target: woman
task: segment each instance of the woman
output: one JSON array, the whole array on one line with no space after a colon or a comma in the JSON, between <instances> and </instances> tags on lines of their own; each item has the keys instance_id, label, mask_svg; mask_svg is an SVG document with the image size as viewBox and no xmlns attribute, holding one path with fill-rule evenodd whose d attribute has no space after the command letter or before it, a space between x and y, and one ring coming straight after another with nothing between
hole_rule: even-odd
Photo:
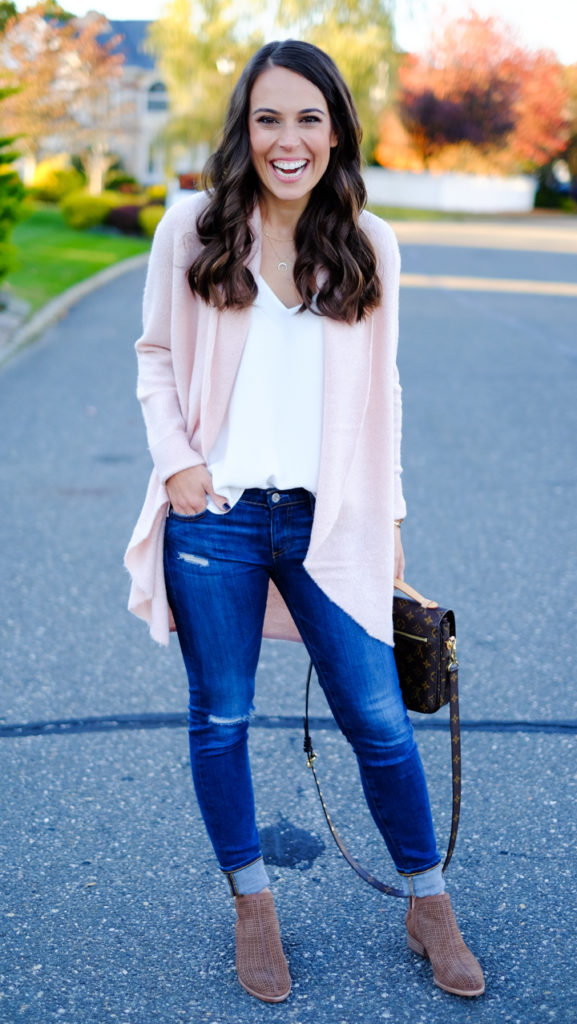
<instances>
[{"instance_id":1,"label":"woman","mask_svg":"<svg viewBox=\"0 0 577 1024\"><path fill-rule=\"evenodd\" d=\"M484 992L482 970L460 936L444 886L421 762L400 693L392 647L392 580L404 572L400 525L405 514L400 467L401 404L396 361L399 251L390 227L363 210L366 196L360 172L360 129L350 93L331 59L309 43L286 41L265 45L247 65L233 93L221 144L207 166L208 191L175 205L165 216L155 236L144 298L144 333L136 344L139 362L138 384L154 466L146 501L125 559L133 579L129 608L148 621L153 637L167 643L169 630L176 627L189 680L189 727L192 773L203 820L236 903L237 971L241 986L261 1000L278 1003L289 995L291 983L256 827L247 738L261 635L303 638L337 723L354 748L368 805L396 866L409 901L407 923L409 947L432 960L435 982L449 992L470 997Z\"/></svg>"}]
</instances>

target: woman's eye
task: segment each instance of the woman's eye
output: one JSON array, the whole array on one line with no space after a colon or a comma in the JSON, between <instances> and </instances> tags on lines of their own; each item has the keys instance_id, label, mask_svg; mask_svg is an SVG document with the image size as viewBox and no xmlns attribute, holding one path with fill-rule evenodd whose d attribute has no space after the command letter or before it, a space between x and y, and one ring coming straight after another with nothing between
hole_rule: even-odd
<instances>
[{"instance_id":1,"label":"woman's eye","mask_svg":"<svg viewBox=\"0 0 577 1024\"><path fill-rule=\"evenodd\" d=\"M260 115L257 119L257 124L265 126L273 126L279 124L279 119L272 115ZM310 114L308 115L303 115L299 122L306 125L314 125L319 124L321 120L317 115Z\"/></svg>"}]
</instances>

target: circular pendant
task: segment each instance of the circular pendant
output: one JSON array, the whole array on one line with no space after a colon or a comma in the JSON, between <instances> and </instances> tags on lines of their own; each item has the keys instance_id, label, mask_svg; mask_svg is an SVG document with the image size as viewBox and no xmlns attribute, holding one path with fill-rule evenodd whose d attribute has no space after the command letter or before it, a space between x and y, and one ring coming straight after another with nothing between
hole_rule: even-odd
<instances>
[{"instance_id":1,"label":"circular pendant","mask_svg":"<svg viewBox=\"0 0 577 1024\"><path fill-rule=\"evenodd\" d=\"M288 271L288 264L284 261L280 261L278 264L278 268L277 266L278 271Z\"/></svg>"}]
</instances>

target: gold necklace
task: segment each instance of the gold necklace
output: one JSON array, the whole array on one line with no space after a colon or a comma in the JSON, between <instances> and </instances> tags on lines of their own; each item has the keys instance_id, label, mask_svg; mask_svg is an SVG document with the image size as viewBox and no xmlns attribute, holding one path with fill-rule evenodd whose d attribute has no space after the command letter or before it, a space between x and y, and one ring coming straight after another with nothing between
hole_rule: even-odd
<instances>
[{"instance_id":1,"label":"gold necklace","mask_svg":"<svg viewBox=\"0 0 577 1024\"><path fill-rule=\"evenodd\" d=\"M294 261L289 262L281 257L273 243L273 237L263 230L265 237L270 241L272 250L278 261L277 270L285 273L289 271L289 267ZM290 242L294 247L294 241L287 239L274 239L275 240L287 244Z\"/></svg>"}]
</instances>

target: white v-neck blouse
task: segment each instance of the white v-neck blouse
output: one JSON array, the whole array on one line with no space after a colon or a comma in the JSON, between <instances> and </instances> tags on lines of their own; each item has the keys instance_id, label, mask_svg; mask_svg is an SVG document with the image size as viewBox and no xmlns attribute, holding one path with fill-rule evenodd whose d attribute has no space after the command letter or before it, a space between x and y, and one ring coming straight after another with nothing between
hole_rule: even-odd
<instances>
[{"instance_id":1,"label":"white v-neck blouse","mask_svg":"<svg viewBox=\"0 0 577 1024\"><path fill-rule=\"evenodd\" d=\"M277 488L281 490L303 487L316 495L321 450L324 356L322 318L308 310L298 314L300 306L286 307L263 278L259 276L257 297L251 310L250 328L224 423L207 461L215 492L225 497L232 508L246 488ZM213 512L221 511L210 501L208 506Z\"/></svg>"}]
</instances>

